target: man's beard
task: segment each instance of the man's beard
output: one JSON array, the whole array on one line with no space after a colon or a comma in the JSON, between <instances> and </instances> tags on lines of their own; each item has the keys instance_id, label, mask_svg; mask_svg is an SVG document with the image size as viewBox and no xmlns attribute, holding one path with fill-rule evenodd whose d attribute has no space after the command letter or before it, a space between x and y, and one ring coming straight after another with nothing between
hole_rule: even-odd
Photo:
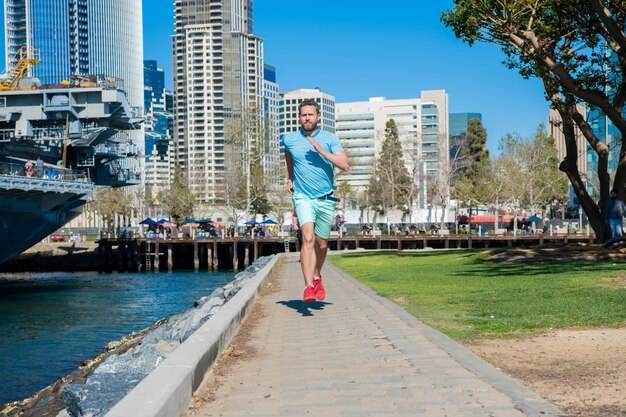
<instances>
[{"instance_id":1,"label":"man's beard","mask_svg":"<svg viewBox=\"0 0 626 417\"><path fill-rule=\"evenodd\" d=\"M316 130L318 126L318 125L317 121L316 123L310 123L307 125L312 125L312 127L310 128L306 128L307 124L301 124L302 129L307 132L312 132Z\"/></svg>"}]
</instances>

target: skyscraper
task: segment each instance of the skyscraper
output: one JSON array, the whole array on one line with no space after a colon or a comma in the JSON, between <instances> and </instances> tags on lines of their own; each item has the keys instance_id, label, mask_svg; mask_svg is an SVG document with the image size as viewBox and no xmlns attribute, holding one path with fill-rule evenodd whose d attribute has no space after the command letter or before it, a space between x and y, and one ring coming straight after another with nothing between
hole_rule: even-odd
<instances>
[{"instance_id":1,"label":"skyscraper","mask_svg":"<svg viewBox=\"0 0 626 417\"><path fill-rule=\"evenodd\" d=\"M16 52L23 46L39 49L41 62L33 67L31 75L40 79L43 84L55 84L68 79L72 75L100 75L116 77L123 80L130 104L134 106L141 106L143 101L143 61L142 6L141 0L4 0L5 26L5 51L7 66L11 67L16 64Z\"/></svg>"},{"instance_id":2,"label":"skyscraper","mask_svg":"<svg viewBox=\"0 0 626 417\"><path fill-rule=\"evenodd\" d=\"M163 69L153 60L145 60L144 65L144 106L146 119L145 126L145 193L150 193L169 187L171 180L172 167L169 149L172 145L173 116L170 99L171 93L165 89L165 75Z\"/></svg>"},{"instance_id":3,"label":"skyscraper","mask_svg":"<svg viewBox=\"0 0 626 417\"><path fill-rule=\"evenodd\" d=\"M174 159L186 170L192 190L200 201L212 201L219 198L218 192L224 177L224 170L233 168L226 166L227 147L226 134L228 121L242 114L244 110L253 105L262 110L263 78L263 41L252 33L253 25L252 0L175 0L175 32L173 38L175 142Z\"/></svg>"},{"instance_id":4,"label":"skyscraper","mask_svg":"<svg viewBox=\"0 0 626 417\"><path fill-rule=\"evenodd\" d=\"M16 63L16 53L22 45L39 50L41 62L33 67L31 75L40 79L43 84L57 84L64 80L69 80L71 75L99 75L118 78L118 85L126 91L129 102L132 106L141 107L143 103L143 55L142 4L140 0L4 0L5 26L5 51L7 66L12 68ZM135 144L128 149L136 149L139 154L143 154L143 131L118 134L120 140L129 139Z\"/></svg>"},{"instance_id":5,"label":"skyscraper","mask_svg":"<svg viewBox=\"0 0 626 417\"><path fill-rule=\"evenodd\" d=\"M165 74L163 68L158 66L157 61L153 60L144 60L144 109L147 116L155 103L158 110L164 110L165 102L164 104Z\"/></svg>"},{"instance_id":6,"label":"skyscraper","mask_svg":"<svg viewBox=\"0 0 626 417\"><path fill-rule=\"evenodd\" d=\"M284 176L280 170L280 130L279 126L280 106L280 100L279 85L276 78L276 71L275 67L265 64L264 69L263 100L263 109L265 120L266 136L268 140L264 150L264 157L263 168L271 184L277 184Z\"/></svg>"}]
</instances>

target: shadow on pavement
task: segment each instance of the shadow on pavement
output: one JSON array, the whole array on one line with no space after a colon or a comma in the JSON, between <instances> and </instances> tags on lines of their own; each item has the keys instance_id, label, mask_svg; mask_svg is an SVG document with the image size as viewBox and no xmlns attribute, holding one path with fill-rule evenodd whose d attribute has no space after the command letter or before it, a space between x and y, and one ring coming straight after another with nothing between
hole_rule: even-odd
<instances>
[{"instance_id":1,"label":"shadow on pavement","mask_svg":"<svg viewBox=\"0 0 626 417\"><path fill-rule=\"evenodd\" d=\"M311 302L305 302L298 299L286 301L278 301L277 304L281 304L292 309L297 311L303 316L313 316L312 310L322 311L326 305L332 305L332 303L323 302L319 301Z\"/></svg>"}]
</instances>

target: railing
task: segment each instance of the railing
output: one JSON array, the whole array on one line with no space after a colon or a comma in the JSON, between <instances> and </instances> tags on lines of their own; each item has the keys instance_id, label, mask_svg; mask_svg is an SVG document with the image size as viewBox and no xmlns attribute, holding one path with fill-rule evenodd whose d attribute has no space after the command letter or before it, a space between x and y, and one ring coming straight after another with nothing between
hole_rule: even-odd
<instances>
[{"instance_id":1,"label":"railing","mask_svg":"<svg viewBox=\"0 0 626 417\"><path fill-rule=\"evenodd\" d=\"M67 181L88 181L88 174L84 171L80 171L64 169L57 169L53 167L44 167L38 169L35 163L31 163L30 167L26 164L21 164L5 162L0 162L0 176L14 176L30 178L50 180Z\"/></svg>"}]
</instances>

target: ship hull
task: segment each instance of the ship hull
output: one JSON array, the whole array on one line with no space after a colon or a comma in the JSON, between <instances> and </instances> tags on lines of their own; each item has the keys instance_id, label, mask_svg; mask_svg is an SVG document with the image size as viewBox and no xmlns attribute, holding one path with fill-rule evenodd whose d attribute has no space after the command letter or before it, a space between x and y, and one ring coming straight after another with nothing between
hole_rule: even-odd
<instances>
[{"instance_id":1,"label":"ship hull","mask_svg":"<svg viewBox=\"0 0 626 417\"><path fill-rule=\"evenodd\" d=\"M69 221L80 214L82 205L86 203L85 194L68 192L58 193L33 190L0 190L0 264L10 260L51 234L60 228Z\"/></svg>"}]
</instances>

